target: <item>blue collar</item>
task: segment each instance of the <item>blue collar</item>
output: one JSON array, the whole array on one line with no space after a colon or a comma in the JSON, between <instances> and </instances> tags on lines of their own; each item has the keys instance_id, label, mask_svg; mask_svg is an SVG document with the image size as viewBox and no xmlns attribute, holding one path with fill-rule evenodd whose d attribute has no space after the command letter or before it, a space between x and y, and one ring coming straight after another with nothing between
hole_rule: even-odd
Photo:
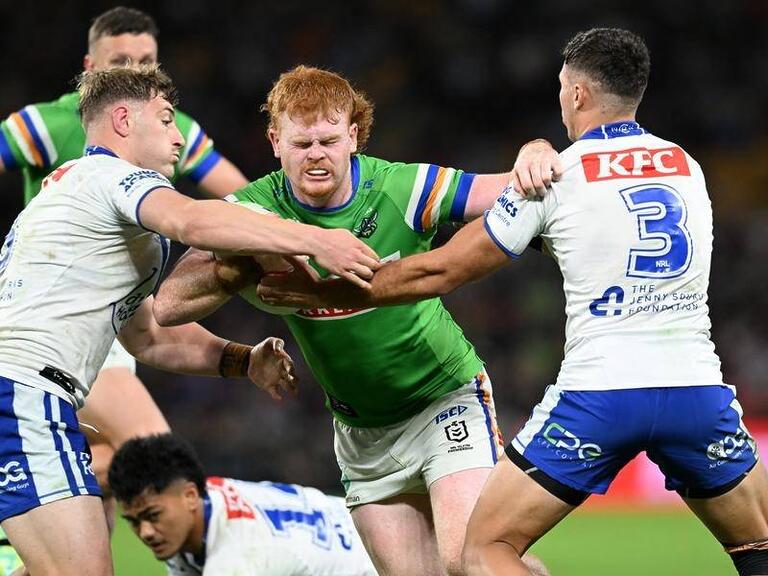
<instances>
[{"instance_id":1,"label":"blue collar","mask_svg":"<svg viewBox=\"0 0 768 576\"><path fill-rule=\"evenodd\" d=\"M640 135L647 134L647 131L640 126L637 122L631 121L624 121L614 123L604 124L585 133L579 140L592 139L610 139L619 137Z\"/></svg>"},{"instance_id":2,"label":"blue collar","mask_svg":"<svg viewBox=\"0 0 768 576\"><path fill-rule=\"evenodd\" d=\"M113 157L118 158L118 156L112 151L105 147L94 145L85 148L84 155L86 156L99 155L99 154Z\"/></svg>"},{"instance_id":3,"label":"blue collar","mask_svg":"<svg viewBox=\"0 0 768 576\"><path fill-rule=\"evenodd\" d=\"M334 213L342 210L352 203L356 196L360 179L360 170L359 159L356 155L352 155L350 163L352 193L349 199L342 205L329 208L319 208L300 202L293 193L289 179L284 177L285 186L294 201L302 208L308 211L318 213Z\"/></svg>"}]
</instances>

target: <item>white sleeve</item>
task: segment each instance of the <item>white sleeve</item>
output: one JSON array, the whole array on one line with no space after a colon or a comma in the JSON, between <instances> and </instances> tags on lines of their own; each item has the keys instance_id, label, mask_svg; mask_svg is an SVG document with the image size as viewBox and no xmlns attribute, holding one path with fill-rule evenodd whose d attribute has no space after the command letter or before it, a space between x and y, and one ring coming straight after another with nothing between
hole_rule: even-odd
<instances>
[{"instance_id":1,"label":"white sleeve","mask_svg":"<svg viewBox=\"0 0 768 576\"><path fill-rule=\"evenodd\" d=\"M125 167L115 171L107 176L107 189L113 203L119 213L127 220L132 223L143 227L139 217L139 209L142 202L150 192L158 188L175 188L167 178L155 171L141 168L127 164Z\"/></svg>"},{"instance_id":2,"label":"white sleeve","mask_svg":"<svg viewBox=\"0 0 768 576\"><path fill-rule=\"evenodd\" d=\"M543 231L545 216L544 201L539 199L529 200L520 196L509 186L496 201L490 210L486 211L484 217L484 223L486 231L503 252L514 258L518 258L533 238ZM546 195L551 196L551 190Z\"/></svg>"}]
</instances>

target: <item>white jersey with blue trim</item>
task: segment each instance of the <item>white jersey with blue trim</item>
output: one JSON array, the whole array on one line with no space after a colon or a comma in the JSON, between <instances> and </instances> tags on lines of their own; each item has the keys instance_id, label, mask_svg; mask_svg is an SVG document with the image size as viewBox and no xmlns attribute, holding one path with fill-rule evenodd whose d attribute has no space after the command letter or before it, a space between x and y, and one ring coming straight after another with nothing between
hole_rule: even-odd
<instances>
[{"instance_id":1,"label":"white jersey with blue trim","mask_svg":"<svg viewBox=\"0 0 768 576\"><path fill-rule=\"evenodd\" d=\"M40 194L20 213L7 236L0 253L0 374L42 389L81 406L119 330L156 286L168 254L168 240L142 227L138 215L139 206L149 192L160 187L173 188L168 179L154 171L139 168L117 157L107 149L92 146L82 158L65 163L46 178Z\"/></svg>"},{"instance_id":2,"label":"white jersey with blue trim","mask_svg":"<svg viewBox=\"0 0 768 576\"><path fill-rule=\"evenodd\" d=\"M707 294L713 238L711 205L700 166L680 146L647 133L636 122L623 122L602 126L588 133L561 154L565 173L542 200L525 200L508 189L485 216L486 231L509 256L519 255L533 237L540 235L558 263L564 279L567 318L565 356L556 384L566 389L595 390L674 386L722 385L720 363L710 338Z\"/></svg>"},{"instance_id":3,"label":"white jersey with blue trim","mask_svg":"<svg viewBox=\"0 0 768 576\"><path fill-rule=\"evenodd\" d=\"M247 482L224 478L211 477L207 482L205 545L205 558L198 558L186 553L176 555L167 562L168 574L172 576L189 576L194 573L209 576L375 576L376 572L355 529L343 499L326 495L317 489L288 484L265 482Z\"/></svg>"}]
</instances>

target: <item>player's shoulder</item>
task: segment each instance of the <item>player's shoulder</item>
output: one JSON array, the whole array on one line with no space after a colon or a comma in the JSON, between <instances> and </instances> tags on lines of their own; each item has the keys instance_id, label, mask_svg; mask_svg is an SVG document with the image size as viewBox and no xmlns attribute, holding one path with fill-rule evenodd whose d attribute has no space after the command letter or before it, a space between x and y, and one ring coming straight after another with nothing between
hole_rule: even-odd
<instances>
[{"instance_id":1,"label":"player's shoulder","mask_svg":"<svg viewBox=\"0 0 768 576\"><path fill-rule=\"evenodd\" d=\"M233 194L228 199L237 203L248 203L259 204L265 207L270 207L276 205L281 197L286 194L285 176L283 170L277 170L266 175L251 182Z\"/></svg>"}]
</instances>

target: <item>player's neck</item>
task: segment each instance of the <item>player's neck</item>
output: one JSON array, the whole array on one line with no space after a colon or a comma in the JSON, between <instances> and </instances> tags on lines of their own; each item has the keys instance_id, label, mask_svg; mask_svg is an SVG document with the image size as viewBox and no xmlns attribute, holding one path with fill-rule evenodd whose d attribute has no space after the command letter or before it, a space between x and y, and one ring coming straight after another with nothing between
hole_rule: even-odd
<instances>
[{"instance_id":1,"label":"player's neck","mask_svg":"<svg viewBox=\"0 0 768 576\"><path fill-rule=\"evenodd\" d=\"M344 205L349 201L353 193L351 176L349 172L338 187L327 195L321 196L316 196L305 194L296 188L294 188L294 193L298 201L315 209L322 209L324 210L336 208Z\"/></svg>"},{"instance_id":2,"label":"player's neck","mask_svg":"<svg viewBox=\"0 0 768 576\"><path fill-rule=\"evenodd\" d=\"M194 523L192 528L181 550L195 555L200 555L204 550L205 523L204 512L204 506L201 498L200 505L196 511Z\"/></svg>"},{"instance_id":3,"label":"player's neck","mask_svg":"<svg viewBox=\"0 0 768 576\"><path fill-rule=\"evenodd\" d=\"M627 112L623 113L609 113L599 112L583 119L577 126L576 133L579 139L585 134L604 125L608 124L626 122L635 122L635 114Z\"/></svg>"}]
</instances>

